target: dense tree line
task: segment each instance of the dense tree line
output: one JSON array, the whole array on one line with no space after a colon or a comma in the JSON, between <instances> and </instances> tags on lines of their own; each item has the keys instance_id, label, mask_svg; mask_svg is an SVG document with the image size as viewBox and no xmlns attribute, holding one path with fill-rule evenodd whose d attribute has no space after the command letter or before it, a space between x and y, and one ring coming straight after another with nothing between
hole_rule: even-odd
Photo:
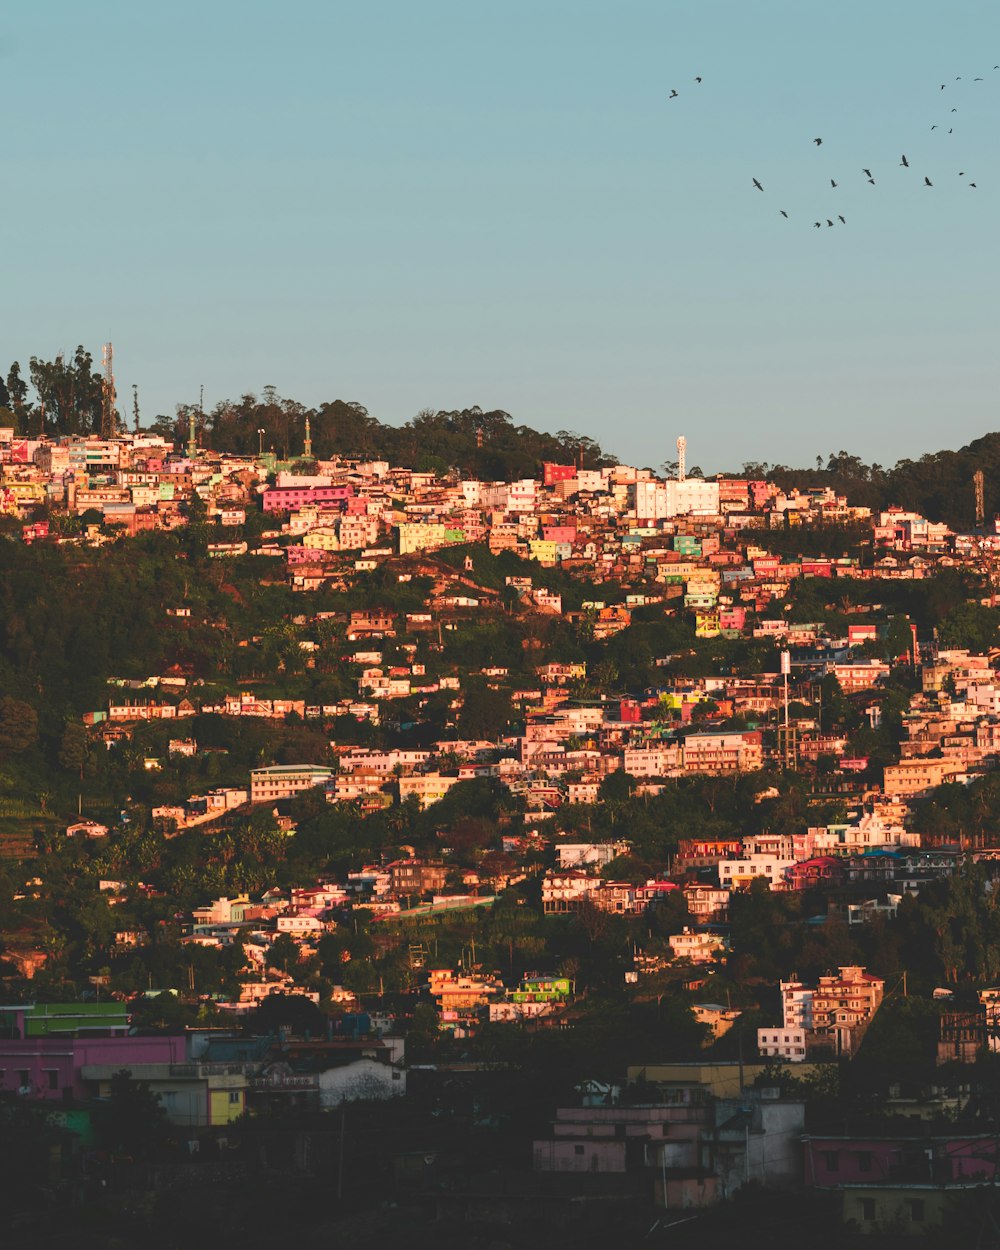
<instances>
[{"instance_id":1,"label":"dense tree line","mask_svg":"<svg viewBox=\"0 0 1000 1250\"><path fill-rule=\"evenodd\" d=\"M485 480L511 480L539 475L542 461L583 464L588 469L616 463L594 440L564 430L551 435L514 422L503 410L484 411L475 406L459 411L424 410L400 427L382 423L359 402L327 401L313 408L279 396L274 387L266 387L260 397L247 393L237 401L224 400L207 413L187 404L178 406L176 419L160 418L153 428L179 442L187 440L192 415L203 445L248 455L263 450L285 460L304 455L305 420L309 419L313 457L324 460L336 456L386 461L420 471L455 472Z\"/></svg>"},{"instance_id":2,"label":"dense tree line","mask_svg":"<svg viewBox=\"0 0 1000 1250\"><path fill-rule=\"evenodd\" d=\"M936 522L943 522L957 529L971 529L975 522L974 474L978 469L984 473L985 514L988 521L1000 510L1000 433L990 432L958 449L926 454L916 459L903 458L892 467L866 463L859 457L844 451L830 454L826 461L818 457L814 468L798 468L763 462L748 462L743 465L744 475L774 481L784 489L819 487L828 487L846 496L851 504L879 510L894 505L917 512Z\"/></svg>"}]
</instances>

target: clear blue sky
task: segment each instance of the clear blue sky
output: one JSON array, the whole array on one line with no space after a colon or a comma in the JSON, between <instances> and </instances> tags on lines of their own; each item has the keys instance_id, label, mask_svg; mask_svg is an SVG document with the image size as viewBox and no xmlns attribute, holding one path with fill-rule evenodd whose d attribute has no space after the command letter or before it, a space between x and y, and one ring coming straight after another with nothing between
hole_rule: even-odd
<instances>
[{"instance_id":1,"label":"clear blue sky","mask_svg":"<svg viewBox=\"0 0 1000 1250\"><path fill-rule=\"evenodd\" d=\"M997 426L1000 183L1000 9L995 0L512 0L489 4L474 0L181 0L168 6L106 0L12 0L0 24L5 192L0 364L114 342L120 395L137 382L145 420L205 391L205 405L271 384L300 401L360 400L379 418L399 424L424 407L504 407L518 422L591 434L626 461L659 465L685 432L690 464L733 469L748 457L802 464L841 447L882 463L963 442ZM811 226L841 212L847 226Z\"/></svg>"}]
</instances>

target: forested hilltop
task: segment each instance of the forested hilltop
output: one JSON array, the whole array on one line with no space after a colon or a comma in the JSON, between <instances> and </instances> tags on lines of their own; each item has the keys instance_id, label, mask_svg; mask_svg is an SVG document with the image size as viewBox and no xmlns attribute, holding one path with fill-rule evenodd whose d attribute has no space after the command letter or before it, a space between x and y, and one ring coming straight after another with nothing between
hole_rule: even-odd
<instances>
[{"instance_id":1,"label":"forested hilltop","mask_svg":"<svg viewBox=\"0 0 1000 1250\"><path fill-rule=\"evenodd\" d=\"M378 459L424 471L455 471L488 480L513 480L534 475L543 461L568 462L592 469L616 463L593 439L563 429L552 434L518 424L503 410L483 411L477 405L458 411L423 410L400 427L382 423L360 403L335 399L310 408L266 385L260 396L245 392L237 401L223 400L207 411L196 405L177 404L175 417L157 416L148 429L186 443L193 415L201 447L244 456L270 450L285 460L303 452L306 417L310 423L313 456L323 460L336 456ZM0 381L0 425L11 424L21 436L100 434L102 415L102 381L89 352L81 345L70 359L60 355L50 362L32 356L29 367L30 386L16 361ZM133 403L130 424L138 418L138 398Z\"/></svg>"},{"instance_id":2,"label":"forested hilltop","mask_svg":"<svg viewBox=\"0 0 1000 1250\"><path fill-rule=\"evenodd\" d=\"M400 427L383 423L360 402L334 399L310 408L266 385L259 396L248 392L236 400L222 400L206 411L198 405L177 404L175 416L157 416L147 428L185 443L193 415L200 444L208 449L248 455L270 450L285 460L302 452L307 417L310 423L313 456L321 460L337 456L378 459L424 471L453 472L484 480L511 480L536 475L542 462L572 463L593 469L617 463L617 458L589 437L563 429L550 434L516 422L510 414L500 409L485 411L475 405L459 410L423 409ZM976 520L972 477L977 470L984 472L986 516L1000 510L1000 432L988 433L957 450L943 450L914 459L904 458L889 468L841 450L805 469L753 460L732 468L725 474L772 481L784 488L830 487L856 504L878 510L897 505L958 529L970 529ZM71 359L60 355L51 361L31 357L28 383L16 361L0 381L0 424L12 424L20 435L81 435L101 432L101 378L90 353L80 345Z\"/></svg>"},{"instance_id":3,"label":"forested hilltop","mask_svg":"<svg viewBox=\"0 0 1000 1250\"><path fill-rule=\"evenodd\" d=\"M978 469L984 473L985 515L990 517L1000 510L1000 432L990 432L957 450L943 450L913 459L903 458L890 468L875 463L869 464L845 451L830 455L825 463L818 456L815 468L798 469L779 464L771 465L764 462L747 462L741 468L745 475L772 481L787 490L794 488L828 487L849 498L853 504L879 510L896 505L960 530L972 528L976 520L973 476Z\"/></svg>"}]
</instances>

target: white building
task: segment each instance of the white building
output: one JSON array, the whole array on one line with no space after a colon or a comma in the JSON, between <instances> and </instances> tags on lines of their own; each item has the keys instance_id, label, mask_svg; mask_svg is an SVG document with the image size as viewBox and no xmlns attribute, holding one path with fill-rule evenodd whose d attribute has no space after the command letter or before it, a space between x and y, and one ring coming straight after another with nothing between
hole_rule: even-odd
<instances>
[{"instance_id":1,"label":"white building","mask_svg":"<svg viewBox=\"0 0 1000 1250\"><path fill-rule=\"evenodd\" d=\"M271 766L252 770L250 799L253 804L277 801L290 798L306 790L327 784L333 775L331 769L321 766L304 764Z\"/></svg>"},{"instance_id":2,"label":"white building","mask_svg":"<svg viewBox=\"0 0 1000 1250\"><path fill-rule=\"evenodd\" d=\"M587 867L602 868L616 858L628 852L629 845L625 842L589 844L570 843L559 845L557 850L559 869L577 869Z\"/></svg>"},{"instance_id":3,"label":"white building","mask_svg":"<svg viewBox=\"0 0 1000 1250\"><path fill-rule=\"evenodd\" d=\"M787 1062L804 1062L806 1055L806 1030L802 1028L787 1028L782 1025L758 1029L757 1043L759 1052L763 1057L783 1060Z\"/></svg>"},{"instance_id":4,"label":"white building","mask_svg":"<svg viewBox=\"0 0 1000 1250\"><path fill-rule=\"evenodd\" d=\"M725 941L717 934L694 932L685 928L682 933L669 936L668 940L674 959L685 959L692 963L699 964L711 962L725 950Z\"/></svg>"}]
</instances>

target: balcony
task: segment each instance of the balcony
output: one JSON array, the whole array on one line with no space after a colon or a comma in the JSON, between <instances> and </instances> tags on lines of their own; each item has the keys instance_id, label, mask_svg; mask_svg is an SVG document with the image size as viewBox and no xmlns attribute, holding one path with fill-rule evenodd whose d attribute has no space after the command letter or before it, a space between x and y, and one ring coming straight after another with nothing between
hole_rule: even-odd
<instances>
[{"instance_id":1,"label":"balcony","mask_svg":"<svg viewBox=\"0 0 1000 1250\"><path fill-rule=\"evenodd\" d=\"M241 1077L245 1075L251 1065L243 1064L199 1063L193 1062L169 1065L169 1074L172 1078L185 1079L201 1079L220 1076Z\"/></svg>"},{"instance_id":2,"label":"balcony","mask_svg":"<svg viewBox=\"0 0 1000 1250\"><path fill-rule=\"evenodd\" d=\"M271 1074L248 1078L247 1085L249 1090L255 1092L272 1092L276 1093L287 1092L318 1091L319 1087L318 1077L314 1075L288 1075Z\"/></svg>"}]
</instances>

